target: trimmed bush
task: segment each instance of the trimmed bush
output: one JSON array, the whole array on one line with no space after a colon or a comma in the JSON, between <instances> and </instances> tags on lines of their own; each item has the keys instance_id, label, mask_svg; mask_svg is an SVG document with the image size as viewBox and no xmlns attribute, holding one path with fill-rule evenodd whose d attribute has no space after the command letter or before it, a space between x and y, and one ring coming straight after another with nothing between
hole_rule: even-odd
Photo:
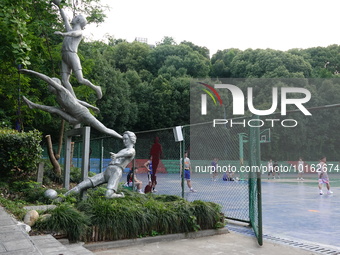
<instances>
[{"instance_id":1,"label":"trimmed bush","mask_svg":"<svg viewBox=\"0 0 340 255\"><path fill-rule=\"evenodd\" d=\"M0 131L0 166L1 164L0 173L0 177L9 177L18 179L21 178L26 178L31 175L37 171L37 165L40 161L42 156L42 148L40 145L42 138L41 132L35 130L27 132L19 132L15 130L3 128Z\"/></svg>"}]
</instances>

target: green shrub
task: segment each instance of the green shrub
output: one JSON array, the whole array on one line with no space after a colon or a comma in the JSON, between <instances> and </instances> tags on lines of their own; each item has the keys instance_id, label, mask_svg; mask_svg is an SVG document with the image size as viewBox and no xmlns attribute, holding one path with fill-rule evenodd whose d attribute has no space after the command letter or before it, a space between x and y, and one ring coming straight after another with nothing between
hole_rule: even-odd
<instances>
[{"instance_id":1,"label":"green shrub","mask_svg":"<svg viewBox=\"0 0 340 255\"><path fill-rule=\"evenodd\" d=\"M16 193L17 196L21 199L30 203L37 203L35 202L47 203L49 199L45 198L44 193L46 189L41 186L41 184L33 181L24 182L22 181L16 181L10 184L10 188L11 192Z\"/></svg>"},{"instance_id":2,"label":"green shrub","mask_svg":"<svg viewBox=\"0 0 340 255\"><path fill-rule=\"evenodd\" d=\"M148 215L150 215L150 220L148 224L148 231L144 234L152 236L154 232L160 233L161 234L165 234L178 233L179 231L178 225L173 223L177 222L178 215L169 205L169 204L164 202L160 200L155 200L154 198L150 198L148 201L143 204L143 212Z\"/></svg>"},{"instance_id":3,"label":"green shrub","mask_svg":"<svg viewBox=\"0 0 340 255\"><path fill-rule=\"evenodd\" d=\"M49 159L46 159L42 160L44 163L44 170L43 183L47 185L51 184L53 182L58 184L62 184L63 182L62 176L57 175L54 170L52 165ZM62 166L61 167L62 169Z\"/></svg>"},{"instance_id":4,"label":"green shrub","mask_svg":"<svg viewBox=\"0 0 340 255\"><path fill-rule=\"evenodd\" d=\"M50 212L51 216L43 220L39 220L36 224L36 227L40 230L48 230L53 231L64 232L67 236L70 242L75 242L79 240L84 238L88 225L89 221L85 214L75 209L74 207L67 203L63 203L56 208Z\"/></svg>"},{"instance_id":5,"label":"green shrub","mask_svg":"<svg viewBox=\"0 0 340 255\"><path fill-rule=\"evenodd\" d=\"M54 182L60 184L64 183L63 182L63 176L58 176L53 169L53 167L49 160L44 160L45 164L44 165L44 183L47 184ZM71 167L70 172L70 181L74 183L80 183L82 179L81 173L81 169L76 167ZM88 173L88 177L91 177L95 175L95 173L89 171ZM61 166L62 172L63 170L63 166Z\"/></svg>"},{"instance_id":6,"label":"green shrub","mask_svg":"<svg viewBox=\"0 0 340 255\"><path fill-rule=\"evenodd\" d=\"M169 206L171 206L172 210L176 211L177 215L177 219L174 223L178 225L178 232L186 232L197 231L198 227L196 222L196 218L190 216L194 216L193 213L192 206L191 208L191 203L183 199L178 201L172 202L168 202Z\"/></svg>"},{"instance_id":7,"label":"green shrub","mask_svg":"<svg viewBox=\"0 0 340 255\"><path fill-rule=\"evenodd\" d=\"M133 192L125 191L126 197L112 200L104 198L104 190L94 190L89 191L87 200L80 202L77 207L79 211L83 211L90 219L92 230L85 239L93 241L118 240L122 239L156 235L196 231L202 229L210 229L224 226L224 217L220 210L220 206L216 204L199 201L189 202L177 196L157 195L150 194L148 195L141 195Z\"/></svg>"},{"instance_id":8,"label":"green shrub","mask_svg":"<svg viewBox=\"0 0 340 255\"><path fill-rule=\"evenodd\" d=\"M158 195L154 197L155 200L164 202L168 202L183 201L183 198L180 197L175 195Z\"/></svg>"},{"instance_id":9,"label":"green shrub","mask_svg":"<svg viewBox=\"0 0 340 255\"><path fill-rule=\"evenodd\" d=\"M42 135L39 131L35 130L27 132L18 132L15 130L4 128L0 128L0 166L1 164L0 173L0 177L10 177L16 179L25 178L29 177L37 171L37 165L41 159L42 155L42 149L40 145Z\"/></svg>"},{"instance_id":10,"label":"green shrub","mask_svg":"<svg viewBox=\"0 0 340 255\"><path fill-rule=\"evenodd\" d=\"M189 202L178 196L160 195L151 194L143 195L128 190L124 190L126 197L117 199L105 199L105 185L87 191L87 199L81 201L79 196L66 196L64 203L56 202L59 206L54 210L50 211L51 217L44 220L39 220L34 227L41 231L61 232L67 234L70 241L75 241L79 240L88 241L104 241L126 239L166 234L187 232L224 227L224 216L221 212L221 206L215 203L199 201ZM35 182L14 182L7 186L15 195L15 201L11 201L4 198L0 197L0 203L20 219L24 216L25 212L23 206L34 200L43 201L43 193L45 189Z\"/></svg>"},{"instance_id":11,"label":"green shrub","mask_svg":"<svg viewBox=\"0 0 340 255\"><path fill-rule=\"evenodd\" d=\"M102 196L98 197L94 197L90 193L88 199L79 203L78 209L85 212L89 216L92 227L93 225L92 234L88 237L90 238L94 236L96 237L91 239L95 241L102 240L115 240L129 238L137 238L141 232L144 233L147 231L147 226L150 221L149 215L143 213L142 206L138 198L123 199L110 200Z\"/></svg>"},{"instance_id":12,"label":"green shrub","mask_svg":"<svg viewBox=\"0 0 340 255\"><path fill-rule=\"evenodd\" d=\"M81 169L76 167L71 167L70 172L70 181L76 183L80 183L82 180ZM95 175L95 173L89 171L88 173L88 177L91 177Z\"/></svg>"},{"instance_id":13,"label":"green shrub","mask_svg":"<svg viewBox=\"0 0 340 255\"><path fill-rule=\"evenodd\" d=\"M220 213L221 211L221 206L215 203L209 202L204 202L199 200L195 200L191 204L193 208L193 214L195 215L197 223L201 228L205 229L213 227L216 228L221 226L221 223L225 222L224 221L224 215Z\"/></svg>"},{"instance_id":14,"label":"green shrub","mask_svg":"<svg viewBox=\"0 0 340 255\"><path fill-rule=\"evenodd\" d=\"M25 209L22 208L26 205L27 205L27 202L20 200L17 199L14 201L7 199L4 198L0 196L0 205L2 205L8 211L16 217L17 219L22 220L27 212Z\"/></svg>"}]
</instances>

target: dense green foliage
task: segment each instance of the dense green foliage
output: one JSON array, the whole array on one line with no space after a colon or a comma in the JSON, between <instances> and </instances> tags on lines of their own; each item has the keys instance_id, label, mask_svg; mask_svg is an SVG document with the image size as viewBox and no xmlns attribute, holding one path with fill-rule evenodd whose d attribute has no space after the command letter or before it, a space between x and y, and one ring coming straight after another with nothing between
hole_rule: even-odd
<instances>
[{"instance_id":1,"label":"dense green foliage","mask_svg":"<svg viewBox=\"0 0 340 255\"><path fill-rule=\"evenodd\" d=\"M108 199L104 197L105 186L87 190L87 199L81 200L79 195L75 195L66 197L62 203L46 198L43 193L48 189L35 182L29 181L20 181L11 183L0 183L0 204L21 221L27 212L23 207L28 205L45 203L44 204L54 203L58 207L44 211L39 211L40 217L33 227L33 231L39 231L65 234L70 241L82 240L87 241L106 241L178 233L186 233L200 230L221 228L225 227L225 216L221 210L221 206L215 203L199 201L189 202L182 198L172 195L158 195L152 194L142 195L127 189L117 190L124 193L126 197L118 199ZM64 193L65 189L57 189L57 193Z\"/></svg>"},{"instance_id":2,"label":"dense green foliage","mask_svg":"<svg viewBox=\"0 0 340 255\"><path fill-rule=\"evenodd\" d=\"M104 241L125 239L166 234L189 232L207 229L212 229L224 227L224 216L221 212L221 207L214 203L199 201L189 202L177 196L161 195L142 195L125 190L126 198L109 200L102 196L103 192L103 188L96 188L98 189L88 191L88 199L80 201L74 200L74 203L65 202L57 206L57 208L48 212L51 216L50 217L42 218L37 222L35 228L45 231L60 232L65 233L68 237L70 241L82 240L91 241Z\"/></svg>"},{"instance_id":3,"label":"dense green foliage","mask_svg":"<svg viewBox=\"0 0 340 255\"><path fill-rule=\"evenodd\" d=\"M53 210L51 212L51 216L44 220L39 221L37 224L40 229L56 232L62 232L66 234L70 242L75 242L79 240L83 236L84 236L88 227L88 217L84 213L77 210L71 205L67 203L61 204Z\"/></svg>"},{"instance_id":4,"label":"dense green foliage","mask_svg":"<svg viewBox=\"0 0 340 255\"><path fill-rule=\"evenodd\" d=\"M23 207L28 205L35 204L45 204L51 202L50 200L43 195L46 190L41 184L33 181L23 181L23 180L11 182L7 178L4 182L0 182L0 204L4 207L19 220L22 220L27 212Z\"/></svg>"},{"instance_id":5,"label":"dense green foliage","mask_svg":"<svg viewBox=\"0 0 340 255\"><path fill-rule=\"evenodd\" d=\"M51 1L39 0L17 0L15 1L5 0L0 2L0 35L1 39L0 46L0 120L8 127L27 130L37 127L45 134L55 134L58 132L60 120L45 112L39 111L31 111L23 105L21 95L27 95L33 102L49 105L55 104L54 98L48 91L46 86L43 82L36 80L30 80L29 77L19 74L17 68L28 68L45 74L52 77L57 76L60 72L59 68L61 60L61 55L60 53L62 38L53 33L58 30L63 32L64 28L57 9ZM86 15L89 23L98 23L103 21L105 17L102 10L106 9L99 4L101 0L82 0L76 5L68 8L74 12L80 12ZM85 92L81 96L83 97L87 96Z\"/></svg>"},{"instance_id":6,"label":"dense green foliage","mask_svg":"<svg viewBox=\"0 0 340 255\"><path fill-rule=\"evenodd\" d=\"M27 205L28 204L24 201L18 200L19 199L13 200L7 199L1 196L0 197L0 204L13 215L17 218L22 220L27 212L23 207ZM0 186L2 189L3 185L2 187ZM2 184L1 182L0 184ZM0 190L2 191L1 189Z\"/></svg>"},{"instance_id":7,"label":"dense green foliage","mask_svg":"<svg viewBox=\"0 0 340 255\"><path fill-rule=\"evenodd\" d=\"M14 182L9 184L9 186L7 190L11 192L12 193L8 196L10 197L15 194L16 197L28 203L37 203L39 202L44 203L48 202L48 199L43 196L44 193L46 189L42 187L41 183L39 183L32 181L16 181Z\"/></svg>"},{"instance_id":8,"label":"dense green foliage","mask_svg":"<svg viewBox=\"0 0 340 255\"><path fill-rule=\"evenodd\" d=\"M82 62L84 77L101 86L103 91L103 98L97 101L94 92L86 86L80 86L73 76L71 80L78 98L98 106L101 111L95 116L108 127L120 132L127 130L142 131L188 124L190 111L189 87L191 78L338 78L340 62L340 45L334 45L304 49L293 49L286 51L267 49L252 49L240 50L235 48L220 50L210 58L208 49L186 41L177 44L171 37L166 37L154 47L140 42L129 43L121 39L110 38L108 43L96 41L81 42L78 53ZM39 110L31 110L20 101L22 94L38 104L55 105L55 98L48 91L45 83L30 76L18 74L16 69L19 64L52 77L59 76L61 56L61 38L52 33L57 30L63 30L62 23L56 9L51 3L44 1L20 1L20 8L14 7L11 1L5 0L0 3L0 31L1 35L0 50L0 120L4 125L13 127L19 124L26 130L37 128L45 134L51 134L54 141L58 138L60 118ZM330 151L336 147L335 141L337 125L336 121L340 116L335 109L332 113L322 114L314 119L313 129L308 121L301 121L296 132L273 128L275 141L266 152L266 146L263 152L265 157L274 156L281 160L298 156L300 149L304 157ZM306 84L302 85L311 90L312 98L309 103L310 107L339 103L339 83L335 82ZM99 0L94 1L88 0L76 7L78 12L88 12L89 21L98 22L103 21L102 8ZM256 109L267 109L271 102L271 88L257 84L254 91L255 105ZM320 140L310 143L308 151L301 147L309 137L319 137L328 146L319 150ZM229 111L232 100L224 100ZM333 160L340 156L332 153ZM331 125L326 124L330 119L334 120ZM282 154L282 151L291 152L291 154Z\"/></svg>"},{"instance_id":9,"label":"dense green foliage","mask_svg":"<svg viewBox=\"0 0 340 255\"><path fill-rule=\"evenodd\" d=\"M37 169L37 165L40 161L42 156L41 139L41 133L37 130L26 132L19 132L15 130L8 129L0 129L0 166L1 164L0 173L0 177L22 178L26 178L31 175L36 173Z\"/></svg>"}]
</instances>

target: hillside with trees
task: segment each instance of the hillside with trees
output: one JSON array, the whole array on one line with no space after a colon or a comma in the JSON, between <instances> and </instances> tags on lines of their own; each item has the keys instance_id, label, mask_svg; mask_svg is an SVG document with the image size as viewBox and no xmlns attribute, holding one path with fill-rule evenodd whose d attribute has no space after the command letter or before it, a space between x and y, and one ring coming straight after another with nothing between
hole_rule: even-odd
<instances>
[{"instance_id":1,"label":"hillside with trees","mask_svg":"<svg viewBox=\"0 0 340 255\"><path fill-rule=\"evenodd\" d=\"M97 41L83 41L80 45L78 54L81 58L84 76L93 83L102 87L103 98L97 101L94 92L87 87L79 85L75 78L70 79L77 97L100 108L100 113L92 113L106 126L120 132L127 130L142 131L188 124L190 120L190 81L195 78L335 78L331 80L307 81L302 84L313 94L307 107L312 107L340 103L340 81L338 80L340 68L340 46L335 44L327 47L320 47L282 51L270 49L222 49L210 57L208 48L186 41L176 43L172 37L166 37L154 47L137 41L128 42L123 39L110 38L108 43ZM19 74L17 69L22 67L46 74L51 77L60 77L61 48L62 38L52 33L57 30L63 30L62 23L59 19L58 12L48 1L36 0L23 1L20 6L14 6L10 0L3 0L0 4L0 125L27 131L38 128L45 135L50 134L54 140L59 136L61 119L43 111L29 109L20 98L24 95L35 103L47 105L56 105L55 99L48 91L45 83L30 76ZM331 156L333 160L338 160L340 156L336 150L339 139L337 130L339 125L340 113L337 108L313 112L313 118L308 120L302 117L298 127L291 131L278 128L272 133L275 140L264 148L263 156L280 159L292 157L317 157L321 152ZM70 7L86 13L90 22L102 22L105 17L100 1L86 0L82 5ZM261 109L267 109L271 102L271 88L259 85L254 88L255 106ZM287 151L284 156L281 151Z\"/></svg>"}]
</instances>

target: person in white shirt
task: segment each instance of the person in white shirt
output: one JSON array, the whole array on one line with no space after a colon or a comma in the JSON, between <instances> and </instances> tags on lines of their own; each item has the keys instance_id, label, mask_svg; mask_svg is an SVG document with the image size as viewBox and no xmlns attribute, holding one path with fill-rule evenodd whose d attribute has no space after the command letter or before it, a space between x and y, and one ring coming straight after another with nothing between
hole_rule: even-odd
<instances>
[{"instance_id":1,"label":"person in white shirt","mask_svg":"<svg viewBox=\"0 0 340 255\"><path fill-rule=\"evenodd\" d=\"M304 162L301 157L300 159L299 157L298 166L298 175L297 180L302 180L302 181L304 180L302 176L303 176L304 170Z\"/></svg>"},{"instance_id":2,"label":"person in white shirt","mask_svg":"<svg viewBox=\"0 0 340 255\"><path fill-rule=\"evenodd\" d=\"M322 195L323 195L323 191L322 190L323 184L327 184L326 185L328 191L327 194L329 195L333 193L330 189L329 177L328 176L327 169L326 158L324 155L320 160L319 164L317 166L318 180L319 194Z\"/></svg>"},{"instance_id":3,"label":"person in white shirt","mask_svg":"<svg viewBox=\"0 0 340 255\"><path fill-rule=\"evenodd\" d=\"M274 171L272 159L271 158L267 164L268 175L268 179L270 179L270 174L272 174L274 180L275 178L275 173Z\"/></svg>"},{"instance_id":4,"label":"person in white shirt","mask_svg":"<svg viewBox=\"0 0 340 255\"><path fill-rule=\"evenodd\" d=\"M186 180L187 181L187 185L191 192L195 192L197 191L193 189L191 182L191 163L189 157L188 159L188 154L186 151L184 155L184 177ZM182 170L182 166L183 162L182 161L183 159L181 159L180 164L181 175L182 173L183 175Z\"/></svg>"}]
</instances>

